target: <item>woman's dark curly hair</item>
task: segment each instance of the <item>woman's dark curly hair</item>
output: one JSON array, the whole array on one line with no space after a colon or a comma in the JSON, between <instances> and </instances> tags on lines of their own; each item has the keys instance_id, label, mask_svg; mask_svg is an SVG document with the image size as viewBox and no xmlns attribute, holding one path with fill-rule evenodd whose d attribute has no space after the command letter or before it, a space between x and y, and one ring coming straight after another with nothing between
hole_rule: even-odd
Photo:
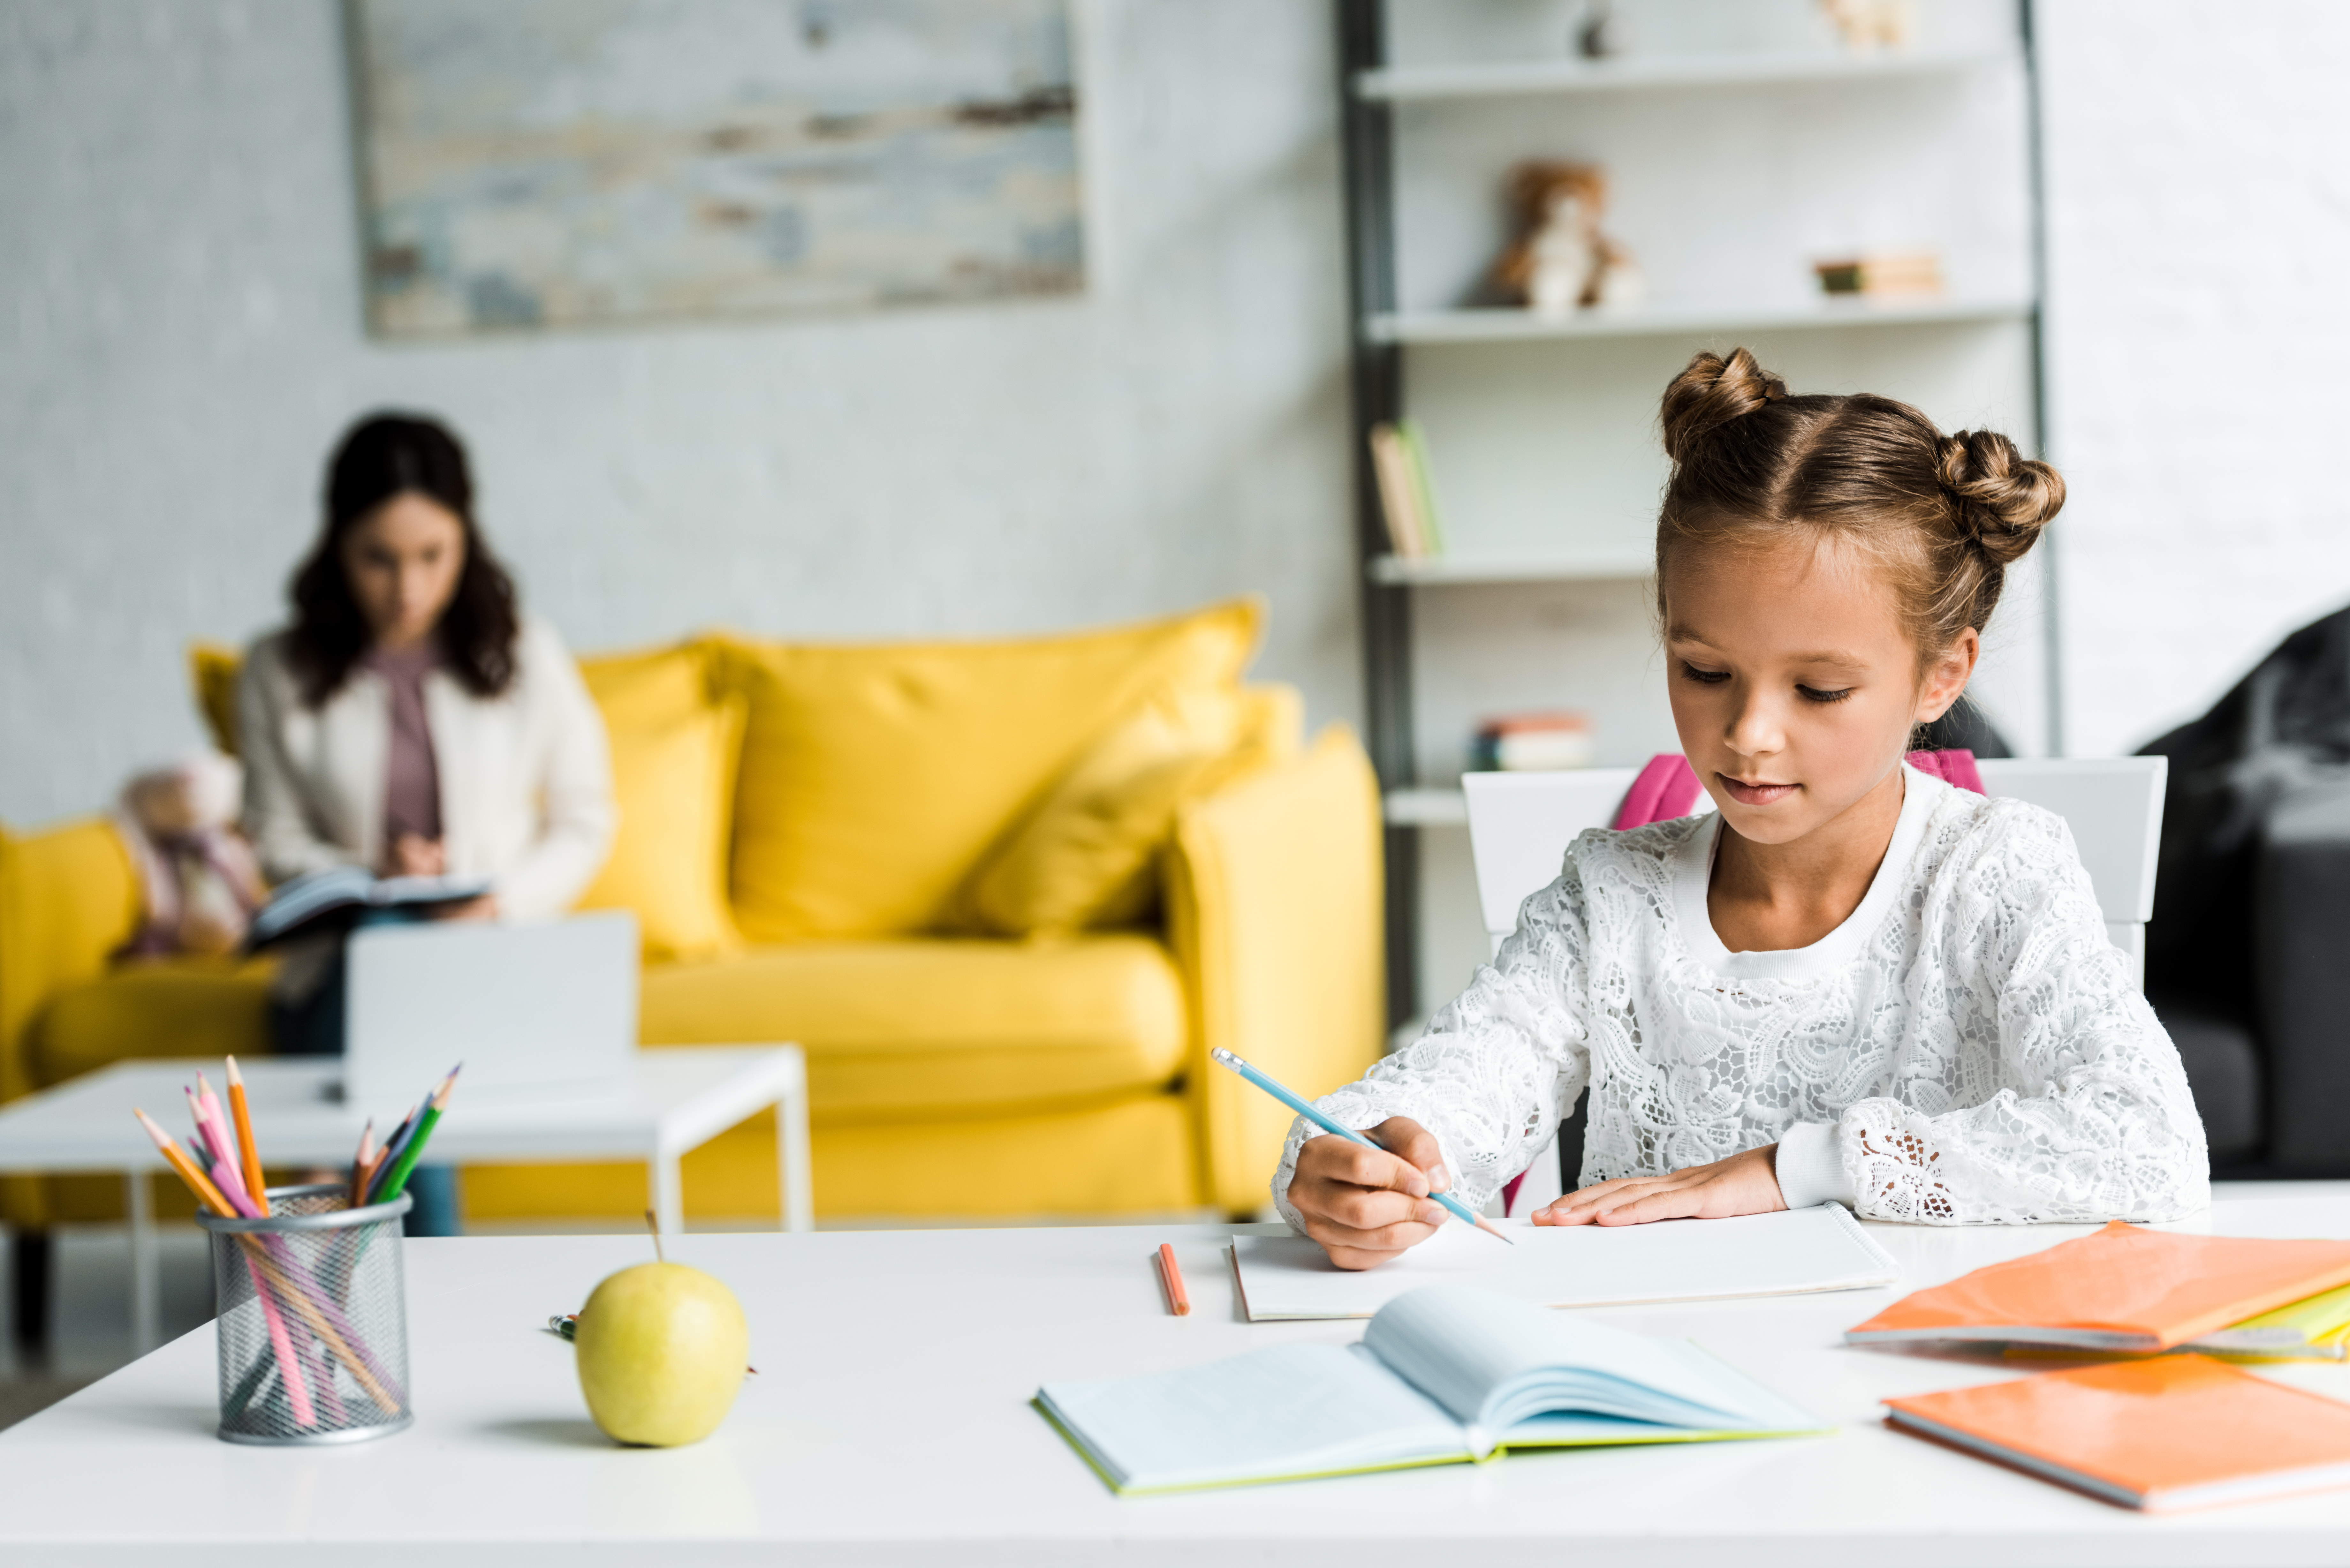
<instances>
[{"instance_id":1,"label":"woman's dark curly hair","mask_svg":"<svg viewBox=\"0 0 2350 1568\"><path fill-rule=\"evenodd\" d=\"M442 659L460 683L478 697L504 693L514 679L518 616L514 581L484 545L472 512L473 489L463 447L445 427L428 418L379 413L358 423L344 437L328 471L324 530L289 587L296 615L289 640L290 661L310 707L319 706L339 690L371 642L371 631L349 587L341 556L349 531L390 499L410 492L437 502L461 520L465 552L460 579L434 632Z\"/></svg>"}]
</instances>

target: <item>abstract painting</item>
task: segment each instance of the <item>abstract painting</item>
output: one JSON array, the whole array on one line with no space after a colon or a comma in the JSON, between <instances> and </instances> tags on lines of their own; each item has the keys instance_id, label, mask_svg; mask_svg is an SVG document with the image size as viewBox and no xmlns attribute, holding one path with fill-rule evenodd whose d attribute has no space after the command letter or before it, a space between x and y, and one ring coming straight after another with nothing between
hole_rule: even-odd
<instances>
[{"instance_id":1,"label":"abstract painting","mask_svg":"<svg viewBox=\"0 0 2350 1568\"><path fill-rule=\"evenodd\" d=\"M1069 0L353 0L349 8L369 320L378 334L403 338L506 329L813 312L1071 292L1084 286L1084 244Z\"/></svg>"}]
</instances>

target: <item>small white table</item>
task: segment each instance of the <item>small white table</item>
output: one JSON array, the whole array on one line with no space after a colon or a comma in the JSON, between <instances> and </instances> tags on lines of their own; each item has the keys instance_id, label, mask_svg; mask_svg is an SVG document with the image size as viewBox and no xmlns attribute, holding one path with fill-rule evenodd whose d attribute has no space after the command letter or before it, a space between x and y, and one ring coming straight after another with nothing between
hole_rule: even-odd
<instances>
[{"instance_id":1,"label":"small white table","mask_svg":"<svg viewBox=\"0 0 2350 1568\"><path fill-rule=\"evenodd\" d=\"M1116 1499L1027 1403L1041 1381L1126 1376L1198 1364L1269 1345L1359 1340L1362 1322L1249 1324L1236 1313L1224 1255L1232 1226L691 1235L670 1253L725 1281L743 1303L757 1368L717 1435L686 1449L620 1449L588 1422L569 1346L543 1331L548 1315L577 1307L601 1277L651 1256L644 1239L617 1236L463 1239L407 1243L414 1428L399 1436L329 1449L256 1449L218 1441L213 1331L198 1330L0 1435L0 1561L250 1568L260 1563L522 1567L536 1563L1055 1564L1574 1564L1577 1568L2159 1568L2339 1563L2350 1559L2350 1490L2170 1516L2143 1516L1886 1428L1881 1399L2023 1376L2031 1365L1852 1348L1839 1335L1901 1293L2086 1232L2083 1226L1955 1231L1872 1225L1905 1272L1891 1289L1592 1311L1591 1317L1638 1332L1691 1338L1840 1428L1820 1438L1510 1456L1503 1461L1156 1498ZM2249 1235L2350 1237L2350 1187L2248 1199L2242 1188L2177 1228ZM1169 1316L1150 1262L1159 1241L1174 1242L1196 1310ZM2350 1398L2350 1367L2334 1364L2265 1369L2301 1386Z\"/></svg>"},{"instance_id":2,"label":"small white table","mask_svg":"<svg viewBox=\"0 0 2350 1568\"><path fill-rule=\"evenodd\" d=\"M813 1230L805 1064L797 1045L669 1047L637 1053L626 1090L609 1097L532 1101L465 1096L463 1078L428 1147L435 1163L642 1159L650 1165L654 1210L666 1234L684 1233L680 1165L682 1155L764 1108L776 1107L784 1230ZM131 1310L133 1340L140 1351L153 1347L160 1321L160 1280L154 1251L154 1210L150 1178L169 1168L130 1113L140 1106L177 1135L190 1133L182 1092L200 1068L217 1080L217 1062L184 1060L127 1060L0 1107L0 1174L122 1172L132 1247ZM370 1108L342 1104L340 1063L332 1059L258 1059L241 1063L258 1146L271 1166L348 1167Z\"/></svg>"}]
</instances>

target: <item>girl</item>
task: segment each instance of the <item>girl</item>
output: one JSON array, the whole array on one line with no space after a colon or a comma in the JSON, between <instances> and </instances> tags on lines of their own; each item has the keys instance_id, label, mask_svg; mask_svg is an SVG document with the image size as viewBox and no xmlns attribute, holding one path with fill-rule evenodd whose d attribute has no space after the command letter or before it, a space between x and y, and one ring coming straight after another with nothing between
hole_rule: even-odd
<instances>
[{"instance_id":1,"label":"girl","mask_svg":"<svg viewBox=\"0 0 2350 1568\"><path fill-rule=\"evenodd\" d=\"M552 629L518 613L514 586L474 525L466 456L454 436L431 420L379 415L350 430L329 467L323 530L293 582L294 624L249 649L239 688L240 753L247 766L244 824L271 881L348 863L384 874L487 877L489 894L443 911L445 918L533 919L566 911L600 868L615 823L605 731L574 663ZM290 942L273 984L269 1019L276 1049L285 1054L341 1054L345 1031L341 938ZM453 1173L428 1166L411 1177L411 1233L455 1233Z\"/></svg>"},{"instance_id":2,"label":"girl","mask_svg":"<svg viewBox=\"0 0 2350 1568\"><path fill-rule=\"evenodd\" d=\"M2063 504L2062 479L1994 432L1942 435L1915 410L1872 395L1793 397L1745 351L1696 357L1663 398L1663 443L1674 465L1658 524L1658 590L1676 730L1719 814L1578 838L1557 880L1523 904L1516 931L1418 1043L1320 1104L1388 1153L1294 1127L1273 1190L1282 1213L1346 1268L1367 1268L1429 1237L1445 1218L1426 1194L1456 1183L1473 1208L1529 1164L1588 1088L1585 1186L1534 1216L1536 1224L1633 1223L1842 1201L1867 1218L1947 1224L2173 1219L2209 1200L2205 1138L2177 1052L2126 974L2064 822L2037 807L1958 790L1902 763L1913 732L1955 704L1973 670L2004 574Z\"/></svg>"}]
</instances>

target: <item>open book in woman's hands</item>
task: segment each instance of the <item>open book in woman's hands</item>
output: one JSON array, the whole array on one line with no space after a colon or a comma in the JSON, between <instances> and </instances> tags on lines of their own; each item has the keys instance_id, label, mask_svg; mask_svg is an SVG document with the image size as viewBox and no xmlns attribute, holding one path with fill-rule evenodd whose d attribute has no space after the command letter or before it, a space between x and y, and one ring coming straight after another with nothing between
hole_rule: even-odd
<instances>
[{"instance_id":1,"label":"open book in woman's hands","mask_svg":"<svg viewBox=\"0 0 2350 1568\"><path fill-rule=\"evenodd\" d=\"M1044 1385L1035 1401L1117 1492L1129 1495L1491 1459L1503 1449L1690 1441L1794 1435L1832 1428L1688 1342L1652 1339L1487 1292L1436 1284L1402 1295L1378 1312L1359 1345L1294 1345L1261 1350L1201 1367L1114 1381Z\"/></svg>"},{"instance_id":2,"label":"open book in woman's hands","mask_svg":"<svg viewBox=\"0 0 2350 1568\"><path fill-rule=\"evenodd\" d=\"M492 890L489 879L477 877L377 877L362 867L346 866L323 869L288 880L275 890L268 903L255 916L247 936L248 947L255 950L317 930L345 928L369 909L429 909L470 901Z\"/></svg>"}]
</instances>

